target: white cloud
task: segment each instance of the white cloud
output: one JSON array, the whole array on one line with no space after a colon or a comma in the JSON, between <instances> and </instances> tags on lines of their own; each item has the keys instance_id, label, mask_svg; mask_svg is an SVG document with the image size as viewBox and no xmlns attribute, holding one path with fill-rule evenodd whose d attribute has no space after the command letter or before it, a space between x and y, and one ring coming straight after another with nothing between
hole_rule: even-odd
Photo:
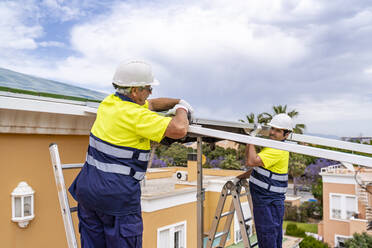
<instances>
[{"instance_id":1,"label":"white cloud","mask_svg":"<svg viewBox=\"0 0 372 248\"><path fill-rule=\"evenodd\" d=\"M21 3L6 1L8 2L0 2L0 53L4 49L33 49L37 48L37 44L35 41L35 39L41 36L43 32L43 28L37 24L26 24L28 13L32 12L35 8L30 4L25 3Z\"/></svg>"},{"instance_id":2,"label":"white cloud","mask_svg":"<svg viewBox=\"0 0 372 248\"><path fill-rule=\"evenodd\" d=\"M57 47L61 48L66 46L67 45L61 42L55 41L42 41L44 42L39 42L38 45L42 47Z\"/></svg>"},{"instance_id":3,"label":"white cloud","mask_svg":"<svg viewBox=\"0 0 372 248\"><path fill-rule=\"evenodd\" d=\"M58 66L70 72L66 75L76 75L79 70L80 80L88 82L103 83L102 72L112 71L120 60L130 58L144 58L151 61L156 69L161 66L163 75L158 75L165 81L172 80L178 73L170 70L179 63L184 67L191 68L195 67L195 71L208 70L212 64L230 64L232 59L235 64L249 63L262 66L277 68L287 67L307 55L307 50L301 39L273 25L257 23L253 21L253 12L247 14L246 1L238 1L234 4L241 5L241 7L230 8L220 2L210 7L207 2L194 4L170 4L161 7L154 5L137 5L133 3L122 3L113 7L113 12L108 15L98 17L88 23L75 26L71 33L71 44L82 56L69 58ZM253 6L262 7L256 0ZM269 6L266 2L265 6Z\"/></svg>"},{"instance_id":4,"label":"white cloud","mask_svg":"<svg viewBox=\"0 0 372 248\"><path fill-rule=\"evenodd\" d=\"M365 74L369 74L372 75L372 66L370 67L365 69L364 72Z\"/></svg>"},{"instance_id":5,"label":"white cloud","mask_svg":"<svg viewBox=\"0 0 372 248\"><path fill-rule=\"evenodd\" d=\"M354 135L358 135L361 133L371 133L370 127L370 123L372 123L372 117L371 113L372 101L371 97L361 97L350 94L332 95L330 92L330 97L325 99L320 99L313 97L299 97L299 102L292 106L301 114L295 121L298 123L310 123L308 132L319 133L324 133L324 130L328 130L328 133L341 136L345 136L345 134Z\"/></svg>"},{"instance_id":6,"label":"white cloud","mask_svg":"<svg viewBox=\"0 0 372 248\"><path fill-rule=\"evenodd\" d=\"M42 6L46 8L49 13L55 17L59 18L62 21L67 21L75 19L82 15L84 15L84 13L80 7L79 9L79 1L75 1L53 0L43 0L42 2Z\"/></svg>"}]
</instances>

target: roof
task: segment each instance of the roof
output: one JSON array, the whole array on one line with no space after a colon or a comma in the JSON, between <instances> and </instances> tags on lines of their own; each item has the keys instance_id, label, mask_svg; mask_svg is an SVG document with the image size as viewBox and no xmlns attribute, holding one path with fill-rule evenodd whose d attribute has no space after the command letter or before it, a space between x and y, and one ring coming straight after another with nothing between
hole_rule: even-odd
<instances>
[{"instance_id":1,"label":"roof","mask_svg":"<svg viewBox=\"0 0 372 248\"><path fill-rule=\"evenodd\" d=\"M19 93L31 95L45 96L47 97L67 99L81 101L101 101L108 95L104 93L83 88L64 83L46 79L28 75L6 69L0 67L0 91Z\"/></svg>"}]
</instances>

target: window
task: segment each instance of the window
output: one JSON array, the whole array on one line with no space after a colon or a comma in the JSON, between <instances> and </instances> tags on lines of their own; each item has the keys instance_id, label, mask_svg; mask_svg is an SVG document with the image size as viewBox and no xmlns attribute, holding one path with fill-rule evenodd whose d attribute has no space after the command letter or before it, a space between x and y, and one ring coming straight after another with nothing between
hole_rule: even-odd
<instances>
[{"instance_id":1,"label":"window","mask_svg":"<svg viewBox=\"0 0 372 248\"><path fill-rule=\"evenodd\" d=\"M243 240L242 237L242 233L241 235L238 219L235 211L234 216L234 240L235 244ZM248 219L248 218L252 217L248 202L245 202L241 204L241 205L244 217L244 219ZM246 223L249 227L250 228L247 228L249 236L250 235L252 235L252 229L251 231L252 225L252 220L251 220Z\"/></svg>"},{"instance_id":2,"label":"window","mask_svg":"<svg viewBox=\"0 0 372 248\"><path fill-rule=\"evenodd\" d=\"M346 211L346 218L349 219L357 212L356 205L355 207L356 198L354 197L346 196L346 205L345 203Z\"/></svg>"},{"instance_id":3,"label":"window","mask_svg":"<svg viewBox=\"0 0 372 248\"><path fill-rule=\"evenodd\" d=\"M357 211L358 207L357 206L357 199L356 197L352 195L338 194L330 194L330 213L331 219L335 219L346 220L350 219Z\"/></svg>"},{"instance_id":4,"label":"window","mask_svg":"<svg viewBox=\"0 0 372 248\"><path fill-rule=\"evenodd\" d=\"M341 196L339 195L331 195L331 206L332 204L331 213L331 218L337 219L341 219Z\"/></svg>"},{"instance_id":5,"label":"window","mask_svg":"<svg viewBox=\"0 0 372 248\"><path fill-rule=\"evenodd\" d=\"M158 230L157 245L158 248L186 248L186 221L185 221L183 222L182 222L167 226L159 228Z\"/></svg>"},{"instance_id":6,"label":"window","mask_svg":"<svg viewBox=\"0 0 372 248\"><path fill-rule=\"evenodd\" d=\"M350 238L352 237L343 236L339 235L335 235L335 247L337 248L341 248L345 247L345 241Z\"/></svg>"}]
</instances>

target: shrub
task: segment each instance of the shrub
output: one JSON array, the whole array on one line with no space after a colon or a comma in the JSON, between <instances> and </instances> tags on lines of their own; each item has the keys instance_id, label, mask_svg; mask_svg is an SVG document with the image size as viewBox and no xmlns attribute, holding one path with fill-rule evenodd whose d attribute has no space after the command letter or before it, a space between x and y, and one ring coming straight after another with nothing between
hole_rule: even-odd
<instances>
[{"instance_id":1,"label":"shrub","mask_svg":"<svg viewBox=\"0 0 372 248\"><path fill-rule=\"evenodd\" d=\"M305 231L301 228L298 228L296 224L291 224L293 223L289 224L288 224L286 228L286 232L285 234L289 236L300 237L306 237Z\"/></svg>"},{"instance_id":2,"label":"shrub","mask_svg":"<svg viewBox=\"0 0 372 248\"><path fill-rule=\"evenodd\" d=\"M345 247L350 248L372 248L372 236L364 232L365 233L361 234L354 233L353 238L346 240L345 245Z\"/></svg>"},{"instance_id":3,"label":"shrub","mask_svg":"<svg viewBox=\"0 0 372 248\"><path fill-rule=\"evenodd\" d=\"M301 247L299 248L328 248L328 245L317 240L313 237L309 236L306 236L301 242L299 246Z\"/></svg>"}]
</instances>

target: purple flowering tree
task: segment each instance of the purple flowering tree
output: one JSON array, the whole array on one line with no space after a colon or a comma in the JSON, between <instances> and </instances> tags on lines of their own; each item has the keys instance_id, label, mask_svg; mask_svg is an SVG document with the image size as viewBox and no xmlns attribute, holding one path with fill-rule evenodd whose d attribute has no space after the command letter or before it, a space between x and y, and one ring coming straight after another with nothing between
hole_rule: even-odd
<instances>
[{"instance_id":1,"label":"purple flowering tree","mask_svg":"<svg viewBox=\"0 0 372 248\"><path fill-rule=\"evenodd\" d=\"M152 163L152 168L160 168L167 167L167 165L166 161L165 161L162 159L157 157L157 155L154 155L154 157Z\"/></svg>"}]
</instances>

